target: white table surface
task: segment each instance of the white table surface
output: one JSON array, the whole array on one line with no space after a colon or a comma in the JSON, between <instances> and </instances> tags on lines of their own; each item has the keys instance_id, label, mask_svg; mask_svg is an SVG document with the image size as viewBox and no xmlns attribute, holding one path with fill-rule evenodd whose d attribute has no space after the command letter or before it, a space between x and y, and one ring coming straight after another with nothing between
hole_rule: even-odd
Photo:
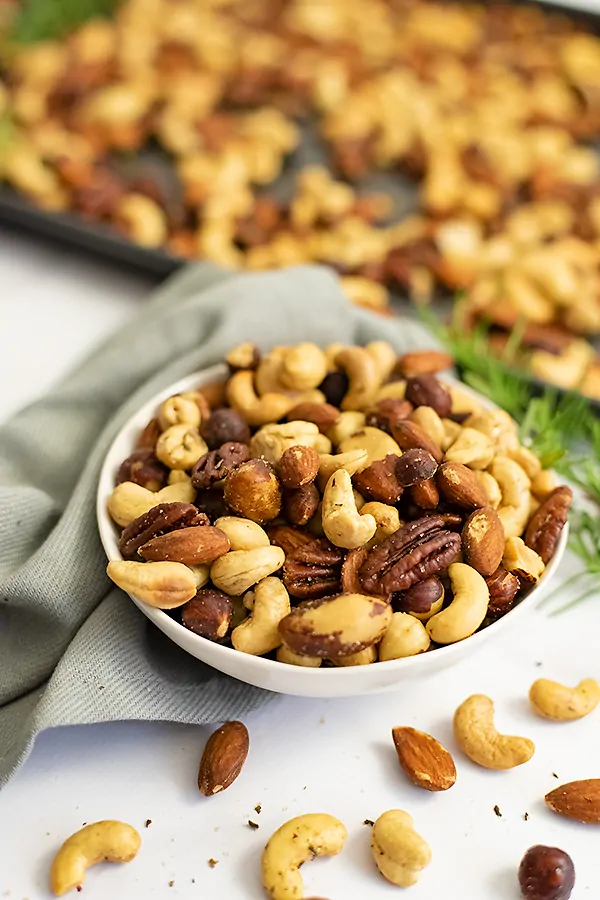
<instances>
[{"instance_id":1,"label":"white table surface","mask_svg":"<svg viewBox=\"0 0 600 900\"><path fill-rule=\"evenodd\" d=\"M522 853L535 842L557 845L571 853L578 872L574 900L596 899L600 893L600 858L597 828L567 822L544 808L543 795L561 782L600 775L600 714L566 725L544 722L531 713L526 696L532 680L543 675L571 683L599 672L600 601L593 601L555 619L544 610L531 614L519 631L503 634L466 662L430 681L381 697L331 701L281 698L246 719L252 747L241 776L229 790L208 800L196 791L197 764L210 729L162 724L127 723L59 729L41 736L28 762L0 795L0 896L18 900L42 900L50 896L47 885L50 860L64 839L84 823L108 817L126 820L141 830L143 844L136 861L124 866L103 865L90 872L82 894L87 900L159 898L217 898L257 900L263 896L259 879L260 854L265 840L283 821L302 812L323 811L339 816L350 831L346 849L340 856L303 867L307 894L337 900L383 900L402 894L376 873L369 853L369 829L363 822L390 808L406 808L432 849L433 861L409 896L415 900L518 900L516 872ZM149 285L142 276L0 229L0 419L39 394L102 337L135 312ZM472 692L488 693L495 701L501 730L527 735L537 743L536 755L527 765L501 774L480 769L461 756L452 739L451 720L455 707ZM410 785L398 766L390 736L391 726L409 724L432 732L455 754L458 782L447 794L429 794ZM573 570L572 561L565 560L563 574ZM261 826L252 830L248 818Z\"/></svg>"}]
</instances>

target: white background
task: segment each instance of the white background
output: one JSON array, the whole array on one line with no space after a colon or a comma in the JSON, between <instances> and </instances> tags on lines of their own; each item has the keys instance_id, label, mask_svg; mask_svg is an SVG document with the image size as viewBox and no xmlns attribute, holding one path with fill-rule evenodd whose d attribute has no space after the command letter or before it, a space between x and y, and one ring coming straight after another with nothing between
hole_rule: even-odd
<instances>
[{"instance_id":1,"label":"white background","mask_svg":"<svg viewBox=\"0 0 600 900\"><path fill-rule=\"evenodd\" d=\"M518 900L516 870L525 849L538 842L560 846L572 854L578 872L574 900L597 899L600 893L599 829L562 820L544 807L543 795L563 781L600 775L600 710L587 719L566 725L543 722L531 713L527 699L528 686L540 674L572 684L586 676L599 676L600 597L558 618L549 617L545 608L528 616L516 634L509 629L470 660L430 680L382 697L331 701L279 698L246 720L252 741L248 761L235 785L210 800L199 795L196 786L198 761L210 729L162 724L131 723L60 729L41 736L30 759L0 795L0 896L18 900L41 900L50 896L47 885L50 860L64 839L85 822L117 817L139 828L143 844L137 859L127 866L103 865L90 872L82 894L88 900L141 900L145 898L218 898L252 900L263 896L260 884L260 852L269 834L285 820L302 812L327 812L341 817L350 833L345 851L336 859L313 862L303 868L307 894L335 900L377 900L401 895L378 875L369 855L369 828L362 823L389 808L406 808L432 849L433 861L409 896L415 900ZM140 309L151 284L144 277L62 248L0 229L0 419L41 393L99 340ZM533 760L521 768L500 774L480 769L462 757L452 741L451 720L455 707L473 692L487 693L496 701L499 728L531 737L538 746ZM389 732L393 725L412 725L434 733L456 755L458 782L447 794L429 794L410 785L397 764ZM561 576L573 570L572 561L565 560ZM248 827L248 818L260 824L258 831ZM219 860L215 869L207 866L210 857Z\"/></svg>"}]
</instances>

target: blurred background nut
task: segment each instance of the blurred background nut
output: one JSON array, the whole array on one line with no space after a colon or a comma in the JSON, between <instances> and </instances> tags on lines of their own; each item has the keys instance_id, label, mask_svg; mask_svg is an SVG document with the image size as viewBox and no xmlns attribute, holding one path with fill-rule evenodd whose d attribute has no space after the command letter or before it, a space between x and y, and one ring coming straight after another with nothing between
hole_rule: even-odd
<instances>
[{"instance_id":1,"label":"blurred background nut","mask_svg":"<svg viewBox=\"0 0 600 900\"><path fill-rule=\"evenodd\" d=\"M287 350L283 357L281 371L281 381L286 388L294 390L303 391L318 387L327 373L327 362L324 352L313 343L302 343Z\"/></svg>"},{"instance_id":2,"label":"blurred background nut","mask_svg":"<svg viewBox=\"0 0 600 900\"><path fill-rule=\"evenodd\" d=\"M226 356L226 361L232 374L238 370L255 370L260 360L260 353L257 347L249 341L238 345L230 350Z\"/></svg>"},{"instance_id":3,"label":"blurred background nut","mask_svg":"<svg viewBox=\"0 0 600 900\"><path fill-rule=\"evenodd\" d=\"M416 407L425 406L433 408L441 418L448 417L452 410L452 398L447 388L433 374L423 374L407 379L405 398Z\"/></svg>"},{"instance_id":4,"label":"blurred background nut","mask_svg":"<svg viewBox=\"0 0 600 900\"><path fill-rule=\"evenodd\" d=\"M208 451L207 446L196 428L184 423L168 427L159 437L156 447L156 456L171 469L190 470L202 455Z\"/></svg>"},{"instance_id":5,"label":"blurred background nut","mask_svg":"<svg viewBox=\"0 0 600 900\"><path fill-rule=\"evenodd\" d=\"M221 640L227 635L233 612L233 603L230 597L222 592L209 588L199 590L193 598L183 606L181 614L184 627L201 636L213 641Z\"/></svg>"},{"instance_id":6,"label":"blurred background nut","mask_svg":"<svg viewBox=\"0 0 600 900\"><path fill-rule=\"evenodd\" d=\"M300 420L315 423L322 434L327 434L328 430L338 422L341 416L340 410L328 403L300 403L292 408L287 415L289 421Z\"/></svg>"},{"instance_id":7,"label":"blurred background nut","mask_svg":"<svg viewBox=\"0 0 600 900\"><path fill-rule=\"evenodd\" d=\"M432 374L452 368L454 362L452 357L448 354L444 352L436 350L424 350L420 351L412 351L404 354L398 358L396 365L396 369L403 377L407 379L426 374Z\"/></svg>"},{"instance_id":8,"label":"blurred background nut","mask_svg":"<svg viewBox=\"0 0 600 900\"><path fill-rule=\"evenodd\" d=\"M246 444L250 442L250 429L241 416L234 410L227 408L215 409L207 420L203 420L200 430L201 435L210 450L218 449L221 445L231 442Z\"/></svg>"},{"instance_id":9,"label":"blurred background nut","mask_svg":"<svg viewBox=\"0 0 600 900\"><path fill-rule=\"evenodd\" d=\"M117 484L124 482L132 482L154 492L161 490L166 485L169 469L155 457L154 449L142 449L134 451L119 467L116 480Z\"/></svg>"},{"instance_id":10,"label":"blurred background nut","mask_svg":"<svg viewBox=\"0 0 600 900\"><path fill-rule=\"evenodd\" d=\"M174 425L186 424L193 428L199 428L201 419L200 411L196 403L192 400L179 395L166 399L160 406L158 412L158 418L160 426L163 431Z\"/></svg>"},{"instance_id":11,"label":"blurred background nut","mask_svg":"<svg viewBox=\"0 0 600 900\"><path fill-rule=\"evenodd\" d=\"M226 503L234 512L259 524L269 521L277 517L281 509L282 497L280 483L274 470L270 464L260 459L251 459L241 465L227 476L224 487L224 498Z\"/></svg>"},{"instance_id":12,"label":"blurred background nut","mask_svg":"<svg viewBox=\"0 0 600 900\"><path fill-rule=\"evenodd\" d=\"M365 425L382 430L391 435L391 429L392 423L409 417L413 410L413 405L406 400L401 398L385 398L375 403L377 404L366 412Z\"/></svg>"}]
</instances>

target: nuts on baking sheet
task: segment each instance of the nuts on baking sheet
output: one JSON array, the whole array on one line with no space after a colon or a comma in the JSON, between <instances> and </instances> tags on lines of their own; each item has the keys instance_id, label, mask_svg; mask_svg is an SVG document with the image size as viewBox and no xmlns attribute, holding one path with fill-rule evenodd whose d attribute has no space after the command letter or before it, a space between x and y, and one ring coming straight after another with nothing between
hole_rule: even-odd
<instances>
[{"instance_id":1,"label":"nuts on baking sheet","mask_svg":"<svg viewBox=\"0 0 600 900\"><path fill-rule=\"evenodd\" d=\"M123 559L109 563L109 576L138 600L163 609L182 607L177 620L196 635L251 655L268 656L298 667L353 667L409 658L464 639L508 613L541 576L557 545L570 503L570 491L547 479L535 454L519 444L514 421L500 410L486 410L439 380L434 371L444 360L433 355L420 366L416 354L399 362L390 344L376 340L365 347L278 346L260 356L246 348L230 357L230 376L209 402L201 389L169 396L143 431L141 445L122 464L107 509L121 532L118 545ZM392 380L405 370L408 382Z\"/></svg>"}]
</instances>

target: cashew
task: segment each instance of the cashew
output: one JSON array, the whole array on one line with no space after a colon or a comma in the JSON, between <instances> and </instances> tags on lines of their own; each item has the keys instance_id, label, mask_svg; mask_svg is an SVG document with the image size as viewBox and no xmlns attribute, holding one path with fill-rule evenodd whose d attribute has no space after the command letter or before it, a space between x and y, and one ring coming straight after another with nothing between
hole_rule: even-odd
<instances>
[{"instance_id":1,"label":"cashew","mask_svg":"<svg viewBox=\"0 0 600 900\"><path fill-rule=\"evenodd\" d=\"M303 391L315 388L322 382L327 372L327 359L325 353L316 345L312 343L302 343L284 352L281 369L281 380L284 386L289 389Z\"/></svg>"},{"instance_id":2,"label":"cashew","mask_svg":"<svg viewBox=\"0 0 600 900\"><path fill-rule=\"evenodd\" d=\"M284 551L280 548L273 546L261 546L248 550L230 551L212 564L211 569L211 579L215 587L233 596L240 596L256 583L270 575L282 567L285 557Z\"/></svg>"},{"instance_id":3,"label":"cashew","mask_svg":"<svg viewBox=\"0 0 600 900\"><path fill-rule=\"evenodd\" d=\"M529 692L529 698L534 711L545 718L557 721L568 721L581 718L592 712L600 702L600 684L594 679L589 678L583 680L574 688L567 687L557 682L546 679L538 679L532 685Z\"/></svg>"},{"instance_id":4,"label":"cashew","mask_svg":"<svg viewBox=\"0 0 600 900\"><path fill-rule=\"evenodd\" d=\"M392 617L390 624L383 637L379 647L379 660L383 661L412 656L427 651L430 645L431 641L428 631L419 619L408 613L396 612Z\"/></svg>"},{"instance_id":5,"label":"cashew","mask_svg":"<svg viewBox=\"0 0 600 900\"><path fill-rule=\"evenodd\" d=\"M378 460L383 460L387 455L392 454L400 456L402 452L396 441L389 435L380 429L370 426L366 426L351 437L347 438L338 445L338 453L345 453L352 450L361 449L366 451L368 459L367 465Z\"/></svg>"},{"instance_id":6,"label":"cashew","mask_svg":"<svg viewBox=\"0 0 600 900\"><path fill-rule=\"evenodd\" d=\"M458 423L451 419L446 418L442 419L443 429L443 436L442 441L438 444L445 452L458 437L462 430L462 426Z\"/></svg>"},{"instance_id":7,"label":"cashew","mask_svg":"<svg viewBox=\"0 0 600 900\"><path fill-rule=\"evenodd\" d=\"M198 428L201 423L201 418L200 411L197 404L192 400L179 395L175 395L164 401L159 408L158 413L159 423L163 431L174 425L186 424L194 428Z\"/></svg>"},{"instance_id":8,"label":"cashew","mask_svg":"<svg viewBox=\"0 0 600 900\"><path fill-rule=\"evenodd\" d=\"M227 384L226 393L230 406L238 412L250 426L260 426L270 422L275 422L284 417L299 402L296 398L273 392L263 394L260 399L254 388L254 372L247 370L240 370L232 375Z\"/></svg>"},{"instance_id":9,"label":"cashew","mask_svg":"<svg viewBox=\"0 0 600 900\"><path fill-rule=\"evenodd\" d=\"M520 465L507 456L498 455L493 461L490 467L490 472L499 484L502 495L502 502L497 511L502 522L506 537L518 536L523 533L529 516L529 496L530 480Z\"/></svg>"},{"instance_id":10,"label":"cashew","mask_svg":"<svg viewBox=\"0 0 600 900\"><path fill-rule=\"evenodd\" d=\"M471 416L480 414L482 410L481 404L471 395L452 384L446 384L451 395L452 403L452 413L455 415L463 415L469 413ZM476 427L467 419L465 424L468 423L470 427Z\"/></svg>"},{"instance_id":11,"label":"cashew","mask_svg":"<svg viewBox=\"0 0 600 900\"><path fill-rule=\"evenodd\" d=\"M328 371L336 371L337 368L335 360L339 352L344 349L344 345L341 343L332 343L334 344L327 345L324 351L326 358L328 367Z\"/></svg>"},{"instance_id":12,"label":"cashew","mask_svg":"<svg viewBox=\"0 0 600 900\"><path fill-rule=\"evenodd\" d=\"M225 361L232 370L241 370L254 368L259 359L259 352L257 347L251 342L244 342L230 349L225 358Z\"/></svg>"},{"instance_id":13,"label":"cashew","mask_svg":"<svg viewBox=\"0 0 600 900\"><path fill-rule=\"evenodd\" d=\"M409 416L409 419L414 422L433 440L435 444L441 447L444 445L448 446L445 429L444 422L433 408L428 406L422 406L414 409ZM457 423L452 422L452 425L457 425ZM458 429L460 432L460 425Z\"/></svg>"},{"instance_id":14,"label":"cashew","mask_svg":"<svg viewBox=\"0 0 600 900\"><path fill-rule=\"evenodd\" d=\"M406 391L406 381L402 380L398 380L387 383L376 390L372 401L371 406L375 405L382 400L390 398L395 399L404 399Z\"/></svg>"},{"instance_id":15,"label":"cashew","mask_svg":"<svg viewBox=\"0 0 600 900\"><path fill-rule=\"evenodd\" d=\"M252 457L262 458L273 465L277 465L285 451L294 446L305 446L312 447L319 452L328 453L331 449L331 443L324 435L320 434L317 424L305 421L294 421L282 424L272 424L264 425L250 440L250 453Z\"/></svg>"},{"instance_id":16,"label":"cashew","mask_svg":"<svg viewBox=\"0 0 600 900\"><path fill-rule=\"evenodd\" d=\"M528 448L519 444L519 445L506 451L507 456L519 464L530 480L533 480L541 471L542 467L539 458Z\"/></svg>"},{"instance_id":17,"label":"cashew","mask_svg":"<svg viewBox=\"0 0 600 900\"><path fill-rule=\"evenodd\" d=\"M191 485L191 480L179 483L171 484L156 493L132 482L123 482L115 487L107 502L107 509L113 520L120 526L125 527L141 515L160 504L170 502L192 502L195 496L195 491Z\"/></svg>"},{"instance_id":18,"label":"cashew","mask_svg":"<svg viewBox=\"0 0 600 900\"><path fill-rule=\"evenodd\" d=\"M425 625L430 637L435 643L450 644L467 638L477 630L485 618L489 602L489 590L483 577L472 567L462 563L454 563L447 569L451 581L454 598L448 607L430 618Z\"/></svg>"},{"instance_id":19,"label":"cashew","mask_svg":"<svg viewBox=\"0 0 600 900\"><path fill-rule=\"evenodd\" d=\"M446 451L444 459L451 462L461 463L472 469L486 469L494 457L494 444L488 436L474 429L465 427L460 432L456 439Z\"/></svg>"},{"instance_id":20,"label":"cashew","mask_svg":"<svg viewBox=\"0 0 600 900\"><path fill-rule=\"evenodd\" d=\"M393 884L404 887L414 885L418 880L420 873L431 861L431 851L426 841L414 831L412 816L401 810L388 810L377 819L373 826L371 834L371 850L376 864L383 876Z\"/></svg>"},{"instance_id":21,"label":"cashew","mask_svg":"<svg viewBox=\"0 0 600 900\"><path fill-rule=\"evenodd\" d=\"M558 481L557 477L553 471L544 469L532 478L531 489L535 498L542 503L546 498L558 485Z\"/></svg>"},{"instance_id":22,"label":"cashew","mask_svg":"<svg viewBox=\"0 0 600 900\"><path fill-rule=\"evenodd\" d=\"M349 549L363 546L375 535L377 524L372 515L360 515L357 509L353 494L351 478L347 471L340 469L331 476L325 488L322 504L322 527L329 540L337 546Z\"/></svg>"},{"instance_id":23,"label":"cashew","mask_svg":"<svg viewBox=\"0 0 600 900\"><path fill-rule=\"evenodd\" d=\"M267 534L261 526L251 520L239 517L229 516L219 517L215 522L215 526L225 533L229 540L231 551L240 551L249 550L265 546L270 546L270 541Z\"/></svg>"},{"instance_id":24,"label":"cashew","mask_svg":"<svg viewBox=\"0 0 600 900\"><path fill-rule=\"evenodd\" d=\"M256 370L254 381L257 394L261 397L267 394L274 393L280 393L293 397L296 392L290 390L286 390L281 379L281 373L284 356L288 348L278 346L274 346L268 354L262 357Z\"/></svg>"},{"instance_id":25,"label":"cashew","mask_svg":"<svg viewBox=\"0 0 600 900\"><path fill-rule=\"evenodd\" d=\"M333 445L339 445L342 441L351 436L364 427L366 419L365 413L359 411L350 410L340 413L340 417L337 421L326 433L327 437L331 440Z\"/></svg>"},{"instance_id":26,"label":"cashew","mask_svg":"<svg viewBox=\"0 0 600 900\"><path fill-rule=\"evenodd\" d=\"M472 695L459 706L454 717L454 730L455 738L461 749L471 760L483 767L494 769L509 769L527 762L533 755L535 748L533 742L526 738L499 734L494 726L494 705L492 700L484 695Z\"/></svg>"},{"instance_id":27,"label":"cashew","mask_svg":"<svg viewBox=\"0 0 600 900\"><path fill-rule=\"evenodd\" d=\"M383 541L387 537L396 532L402 524L399 517L398 511L395 507L380 502L372 501L363 504L360 508L360 515L372 515L377 524L377 529L371 541L366 545L368 549Z\"/></svg>"},{"instance_id":28,"label":"cashew","mask_svg":"<svg viewBox=\"0 0 600 900\"><path fill-rule=\"evenodd\" d=\"M342 657L334 658L329 661L336 667L342 667L359 666L371 664L377 661L377 649L374 644L364 649L355 653Z\"/></svg>"},{"instance_id":29,"label":"cashew","mask_svg":"<svg viewBox=\"0 0 600 900\"><path fill-rule=\"evenodd\" d=\"M538 580L545 568L545 564L539 555L532 549L525 545L524 541L518 537L511 537L506 540L504 553L502 562L506 570L518 576L522 581L526 581L532 583Z\"/></svg>"},{"instance_id":30,"label":"cashew","mask_svg":"<svg viewBox=\"0 0 600 900\"><path fill-rule=\"evenodd\" d=\"M306 656L298 654L292 651L284 642L278 647L276 657L278 662L281 662L302 667L317 668L321 666L323 661L321 657Z\"/></svg>"},{"instance_id":31,"label":"cashew","mask_svg":"<svg viewBox=\"0 0 600 900\"><path fill-rule=\"evenodd\" d=\"M236 650L254 655L262 655L276 649L281 643L281 638L278 631L278 624L290 611L290 603L287 591L281 580L273 577L266 577L257 583L253 592L254 598L251 615L235 628L231 635L232 645Z\"/></svg>"},{"instance_id":32,"label":"cashew","mask_svg":"<svg viewBox=\"0 0 600 900\"><path fill-rule=\"evenodd\" d=\"M182 470L190 470L199 458L208 452L208 447L196 428L186 423L169 426L159 437L156 446L156 457L171 469Z\"/></svg>"},{"instance_id":33,"label":"cashew","mask_svg":"<svg viewBox=\"0 0 600 900\"><path fill-rule=\"evenodd\" d=\"M343 469L351 476L367 467L368 463L368 455L366 450L359 448L343 453L333 454L321 454L319 464L319 470L317 478L317 484L322 491L331 477L337 471Z\"/></svg>"},{"instance_id":34,"label":"cashew","mask_svg":"<svg viewBox=\"0 0 600 900\"><path fill-rule=\"evenodd\" d=\"M327 814L306 814L294 818L282 825L270 838L263 852L262 859L262 878L264 887L272 900L300 900L304 895L303 881L299 870L301 865L317 856L329 856L338 854L343 847L347 836L346 828L339 820Z\"/></svg>"},{"instance_id":35,"label":"cashew","mask_svg":"<svg viewBox=\"0 0 600 900\"><path fill-rule=\"evenodd\" d=\"M120 821L104 820L86 826L69 837L62 845L53 860L50 872L50 886L53 893L58 896L62 896L71 890L79 887L84 882L87 869L91 866L104 861L119 863L130 862L136 856L141 845L141 838L136 829L129 825Z\"/></svg>"},{"instance_id":36,"label":"cashew","mask_svg":"<svg viewBox=\"0 0 600 900\"><path fill-rule=\"evenodd\" d=\"M397 355L391 345L386 341L374 341L366 345L365 349L375 362L380 384L383 384L391 376L397 360Z\"/></svg>"},{"instance_id":37,"label":"cashew","mask_svg":"<svg viewBox=\"0 0 600 900\"><path fill-rule=\"evenodd\" d=\"M506 446L514 446L518 444L516 424L509 414L500 409L493 409L470 415L463 423L464 427L472 428L485 434L494 442L498 451Z\"/></svg>"},{"instance_id":38,"label":"cashew","mask_svg":"<svg viewBox=\"0 0 600 900\"><path fill-rule=\"evenodd\" d=\"M353 494L355 501L357 509L360 512L365 505L366 501L363 495L355 488L353 488Z\"/></svg>"},{"instance_id":39,"label":"cashew","mask_svg":"<svg viewBox=\"0 0 600 900\"><path fill-rule=\"evenodd\" d=\"M496 509L500 506L502 499L502 493L497 481L489 472L478 470L474 472L477 479L483 487L487 497L489 505Z\"/></svg>"},{"instance_id":40,"label":"cashew","mask_svg":"<svg viewBox=\"0 0 600 900\"><path fill-rule=\"evenodd\" d=\"M182 470L170 470L168 478L168 485L172 485L181 483L190 484L191 487L191 478L189 474Z\"/></svg>"},{"instance_id":41,"label":"cashew","mask_svg":"<svg viewBox=\"0 0 600 900\"><path fill-rule=\"evenodd\" d=\"M349 379L349 389L342 402L342 410L363 410L369 408L373 403L375 394L381 382L377 365L371 355L364 347L344 347L337 355L335 361L338 367L345 371Z\"/></svg>"},{"instance_id":42,"label":"cashew","mask_svg":"<svg viewBox=\"0 0 600 900\"><path fill-rule=\"evenodd\" d=\"M180 562L141 562L117 560L109 562L107 568L108 577L123 590L151 606L162 609L172 609L181 606L194 596L198 589L198 579L196 573Z\"/></svg>"}]
</instances>

